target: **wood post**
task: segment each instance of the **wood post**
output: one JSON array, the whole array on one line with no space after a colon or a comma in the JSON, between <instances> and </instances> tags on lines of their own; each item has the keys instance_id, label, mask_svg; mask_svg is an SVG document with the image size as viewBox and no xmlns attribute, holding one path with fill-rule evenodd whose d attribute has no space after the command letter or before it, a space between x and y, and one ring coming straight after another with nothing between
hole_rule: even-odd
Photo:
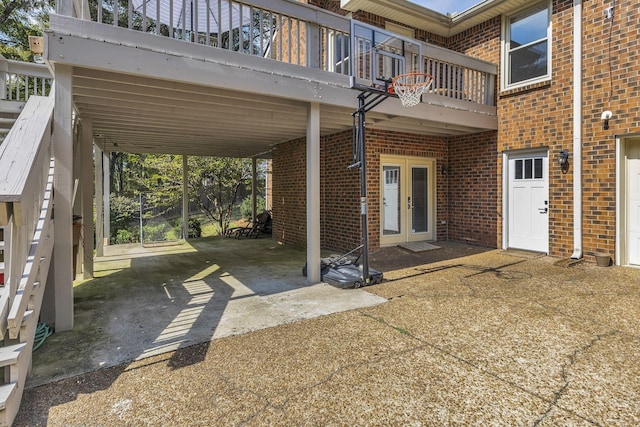
<instances>
[{"instance_id":1,"label":"wood post","mask_svg":"<svg viewBox=\"0 0 640 427\"><path fill-rule=\"evenodd\" d=\"M70 331L73 327L73 289L72 262L73 238L72 234L73 150L72 117L72 67L68 65L56 64L54 125L53 129L53 153L55 161L54 188L54 207L55 211L54 230L53 288L53 301L55 313L55 332Z\"/></svg>"},{"instance_id":2,"label":"wood post","mask_svg":"<svg viewBox=\"0 0 640 427\"><path fill-rule=\"evenodd\" d=\"M306 143L307 183L306 187L307 199L307 283L312 284L320 282L321 278L320 269L320 159L320 105L317 103L309 103L307 113L307 136Z\"/></svg>"}]
</instances>

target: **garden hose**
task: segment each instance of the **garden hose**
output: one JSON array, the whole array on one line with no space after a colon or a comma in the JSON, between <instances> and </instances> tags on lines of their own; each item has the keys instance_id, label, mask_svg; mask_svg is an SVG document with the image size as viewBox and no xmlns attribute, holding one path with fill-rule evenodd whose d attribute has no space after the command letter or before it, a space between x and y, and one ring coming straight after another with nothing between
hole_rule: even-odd
<instances>
[{"instance_id":1,"label":"garden hose","mask_svg":"<svg viewBox=\"0 0 640 427\"><path fill-rule=\"evenodd\" d=\"M35 335L34 342L33 351L37 350L44 342L53 332L46 324L41 322L42 323L38 323Z\"/></svg>"}]
</instances>

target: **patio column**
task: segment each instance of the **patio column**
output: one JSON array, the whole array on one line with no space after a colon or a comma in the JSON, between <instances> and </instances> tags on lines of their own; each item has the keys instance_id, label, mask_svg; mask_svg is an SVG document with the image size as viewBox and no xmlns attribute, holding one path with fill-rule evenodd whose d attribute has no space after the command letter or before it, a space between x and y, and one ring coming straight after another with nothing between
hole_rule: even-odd
<instances>
[{"instance_id":1,"label":"patio column","mask_svg":"<svg viewBox=\"0 0 640 427\"><path fill-rule=\"evenodd\" d=\"M54 185L54 200L55 208L54 231L54 253L51 270L47 287L50 289L47 313L53 314L56 333L73 329L73 292L72 259L73 242L72 237L73 158L72 103L72 66L55 63L55 107L53 121L53 154L55 162Z\"/></svg>"},{"instance_id":2,"label":"patio column","mask_svg":"<svg viewBox=\"0 0 640 427\"><path fill-rule=\"evenodd\" d=\"M104 256L104 219L103 196L104 187L103 182L104 175L103 174L103 150L96 144L94 144L95 156L94 155L95 167L95 201L96 223L96 256L100 257Z\"/></svg>"},{"instance_id":3,"label":"patio column","mask_svg":"<svg viewBox=\"0 0 640 427\"><path fill-rule=\"evenodd\" d=\"M188 158L187 154L182 156L183 164L183 179L182 210L183 237L186 242L189 238L188 233L189 209L188 186Z\"/></svg>"},{"instance_id":4,"label":"patio column","mask_svg":"<svg viewBox=\"0 0 640 427\"><path fill-rule=\"evenodd\" d=\"M82 192L84 186L82 180L82 138L79 118L76 116L72 126L73 132L73 165L72 213L74 218L82 216ZM73 262L75 266L74 271L73 280L76 280L77 273L82 271L83 258L80 246L80 230L75 227L76 220L72 220L72 230L74 254Z\"/></svg>"},{"instance_id":5,"label":"patio column","mask_svg":"<svg viewBox=\"0 0 640 427\"><path fill-rule=\"evenodd\" d=\"M111 187L110 185L111 181L110 172L110 152L105 148L103 155L103 211L104 231L103 242L104 246L108 246L110 241L110 191Z\"/></svg>"},{"instance_id":6,"label":"patio column","mask_svg":"<svg viewBox=\"0 0 640 427\"><path fill-rule=\"evenodd\" d=\"M255 156L252 160L252 194L251 192L252 200L252 218L255 220L257 217L257 162Z\"/></svg>"},{"instance_id":7,"label":"patio column","mask_svg":"<svg viewBox=\"0 0 640 427\"><path fill-rule=\"evenodd\" d=\"M306 166L307 235L307 283L312 284L320 282L321 278L320 269L320 196L320 105L317 103L310 103L307 112L306 162Z\"/></svg>"},{"instance_id":8,"label":"patio column","mask_svg":"<svg viewBox=\"0 0 640 427\"><path fill-rule=\"evenodd\" d=\"M81 157L81 176L80 180L82 188L81 201L82 231L82 252L83 278L88 279L93 277L94 270L93 265L93 250L95 245L93 229L93 186L91 185L93 180L93 152L93 131L91 118L84 118L81 123L82 125L82 132L80 141Z\"/></svg>"}]
</instances>

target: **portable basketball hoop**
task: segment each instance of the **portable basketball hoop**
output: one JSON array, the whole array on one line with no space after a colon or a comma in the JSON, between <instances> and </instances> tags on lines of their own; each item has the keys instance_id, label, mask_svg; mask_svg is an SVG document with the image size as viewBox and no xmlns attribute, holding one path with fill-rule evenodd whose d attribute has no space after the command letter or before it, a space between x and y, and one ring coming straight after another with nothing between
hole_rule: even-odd
<instances>
[{"instance_id":1,"label":"portable basketball hoop","mask_svg":"<svg viewBox=\"0 0 640 427\"><path fill-rule=\"evenodd\" d=\"M426 91L431 85L433 81L433 77L429 74L425 73L407 73L405 74L400 74L393 78L391 84L388 89L389 93L395 93L400 99L403 107L412 107L420 103L422 93Z\"/></svg>"}]
</instances>

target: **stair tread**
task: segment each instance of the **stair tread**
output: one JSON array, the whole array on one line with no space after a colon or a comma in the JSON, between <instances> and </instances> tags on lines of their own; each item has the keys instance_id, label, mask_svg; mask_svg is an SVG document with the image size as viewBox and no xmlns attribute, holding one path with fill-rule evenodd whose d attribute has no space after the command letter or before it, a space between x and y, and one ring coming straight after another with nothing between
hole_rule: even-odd
<instances>
[{"instance_id":1,"label":"stair tread","mask_svg":"<svg viewBox=\"0 0 640 427\"><path fill-rule=\"evenodd\" d=\"M21 344L9 345L11 346L0 347L0 366L7 366L12 364L17 363L18 357L23 349L26 347L27 343L19 343Z\"/></svg>"},{"instance_id":2,"label":"stair tread","mask_svg":"<svg viewBox=\"0 0 640 427\"><path fill-rule=\"evenodd\" d=\"M10 383L8 384L0 385L0 411L6 409L6 404L17 389L17 383Z\"/></svg>"}]
</instances>

